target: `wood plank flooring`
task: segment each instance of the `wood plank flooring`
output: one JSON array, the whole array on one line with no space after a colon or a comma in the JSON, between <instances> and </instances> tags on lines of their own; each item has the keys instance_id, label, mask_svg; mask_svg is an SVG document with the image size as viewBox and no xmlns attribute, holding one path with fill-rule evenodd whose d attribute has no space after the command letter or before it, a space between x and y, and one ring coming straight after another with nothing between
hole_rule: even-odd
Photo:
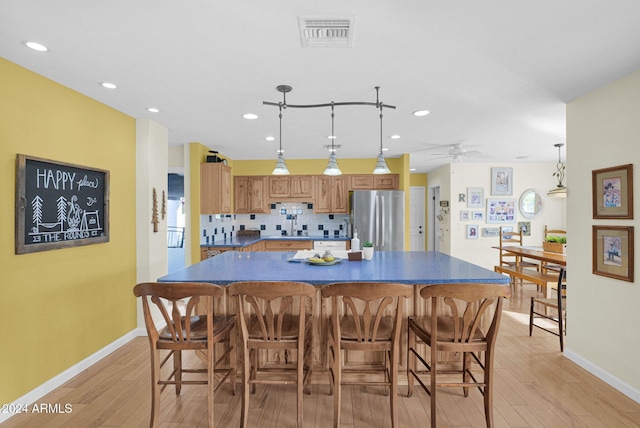
<instances>
[{"instance_id":1,"label":"wood plank flooring","mask_svg":"<svg viewBox=\"0 0 640 428\"><path fill-rule=\"evenodd\" d=\"M526 283L505 305L497 347L495 378L495 427L640 427L640 405L566 359L559 351L558 337L537 329L532 337L528 337L528 313L529 297L536 293L535 286ZM40 400L37 404L60 404L63 412L65 403L71 405L71 413L40 413L18 414L2 424L2 428L21 427L73 428L102 427L149 427L150 388L147 338L137 338ZM343 388L341 426L351 428L390 427L389 400L380 387L353 386ZM294 386L258 386L257 393L250 398L249 427L295 427L296 414ZM179 398L168 388L162 396L161 427L188 428L206 426L206 394L202 386L185 386ZM482 397L476 389L466 399L458 389L441 389L438 398L438 426L443 427L484 427ZM304 396L304 426L311 428L323 428L332 426L333 397L329 396L325 378L320 378L321 384L312 385L312 394ZM412 398L406 398L406 386L401 384L398 410L400 427L425 427L430 423L429 397L418 387ZM233 397L229 385L225 385L214 401L217 427L239 427L241 399L240 391ZM188 359L188 363L201 364L193 357Z\"/></svg>"}]
</instances>

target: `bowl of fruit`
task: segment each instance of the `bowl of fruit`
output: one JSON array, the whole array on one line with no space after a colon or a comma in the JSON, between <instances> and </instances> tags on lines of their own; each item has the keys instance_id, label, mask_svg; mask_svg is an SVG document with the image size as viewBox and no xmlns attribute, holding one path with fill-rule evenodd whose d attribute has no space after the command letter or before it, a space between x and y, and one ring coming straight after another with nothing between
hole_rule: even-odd
<instances>
[{"instance_id":1,"label":"bowl of fruit","mask_svg":"<svg viewBox=\"0 0 640 428\"><path fill-rule=\"evenodd\" d=\"M340 262L342 260L333 256L330 251L326 251L322 256L320 254L316 254L312 257L306 258L306 262L312 265L321 266L330 266Z\"/></svg>"}]
</instances>

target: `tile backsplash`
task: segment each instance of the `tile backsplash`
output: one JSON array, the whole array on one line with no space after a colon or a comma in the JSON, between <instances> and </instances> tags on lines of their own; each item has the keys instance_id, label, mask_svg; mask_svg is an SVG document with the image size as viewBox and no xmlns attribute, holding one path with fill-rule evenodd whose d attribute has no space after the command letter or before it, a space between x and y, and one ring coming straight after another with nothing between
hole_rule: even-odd
<instances>
[{"instance_id":1,"label":"tile backsplash","mask_svg":"<svg viewBox=\"0 0 640 428\"><path fill-rule=\"evenodd\" d=\"M200 215L201 237L201 245L212 245L216 242L222 242L235 236L238 230L247 229L255 229L260 230L261 236L273 236L292 235L301 235L313 237L339 237L346 236L347 222L349 218L349 214L314 214L313 204L288 202L271 204L271 214L250 214Z\"/></svg>"}]
</instances>

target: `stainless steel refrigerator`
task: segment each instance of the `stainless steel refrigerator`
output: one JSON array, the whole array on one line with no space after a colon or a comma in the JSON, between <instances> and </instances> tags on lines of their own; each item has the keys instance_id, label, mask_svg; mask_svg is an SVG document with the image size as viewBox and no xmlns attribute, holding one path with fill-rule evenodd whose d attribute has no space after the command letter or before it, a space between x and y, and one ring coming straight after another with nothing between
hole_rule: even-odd
<instances>
[{"instance_id":1,"label":"stainless steel refrigerator","mask_svg":"<svg viewBox=\"0 0 640 428\"><path fill-rule=\"evenodd\" d=\"M373 243L377 251L404 251L405 223L405 200L404 191L390 191L376 190L374 191L354 191L350 193L351 219L352 232L357 232L361 245L368 241Z\"/></svg>"}]
</instances>

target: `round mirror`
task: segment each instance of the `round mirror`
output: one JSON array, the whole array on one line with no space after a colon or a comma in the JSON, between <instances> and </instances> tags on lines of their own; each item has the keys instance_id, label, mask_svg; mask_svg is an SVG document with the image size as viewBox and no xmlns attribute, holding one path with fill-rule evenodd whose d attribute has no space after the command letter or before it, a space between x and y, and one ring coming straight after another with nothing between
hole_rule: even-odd
<instances>
[{"instance_id":1,"label":"round mirror","mask_svg":"<svg viewBox=\"0 0 640 428\"><path fill-rule=\"evenodd\" d=\"M534 218L539 214L542 209L542 199L541 194L537 193L535 189L529 189L523 192L519 200L519 208L521 213L525 218L530 219Z\"/></svg>"}]
</instances>

